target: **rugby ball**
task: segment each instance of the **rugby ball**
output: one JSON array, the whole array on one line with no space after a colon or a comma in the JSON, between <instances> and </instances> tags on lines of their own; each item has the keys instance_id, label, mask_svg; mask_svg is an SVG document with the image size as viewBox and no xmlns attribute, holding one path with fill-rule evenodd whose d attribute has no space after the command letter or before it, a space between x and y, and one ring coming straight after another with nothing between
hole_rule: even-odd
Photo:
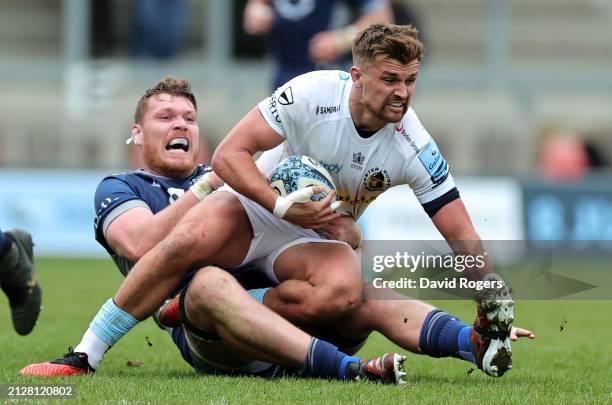
<instances>
[{"instance_id":1,"label":"rugby ball","mask_svg":"<svg viewBox=\"0 0 612 405\"><path fill-rule=\"evenodd\" d=\"M284 159L276 166L269 179L269 184L279 195L284 197L299 189L305 188L311 186L320 186L326 191L315 194L310 199L314 201L319 201L325 197L330 191L335 190L335 186L332 177L326 168L316 160L308 156L302 155L293 155ZM335 194L332 202L336 201Z\"/></svg>"}]
</instances>

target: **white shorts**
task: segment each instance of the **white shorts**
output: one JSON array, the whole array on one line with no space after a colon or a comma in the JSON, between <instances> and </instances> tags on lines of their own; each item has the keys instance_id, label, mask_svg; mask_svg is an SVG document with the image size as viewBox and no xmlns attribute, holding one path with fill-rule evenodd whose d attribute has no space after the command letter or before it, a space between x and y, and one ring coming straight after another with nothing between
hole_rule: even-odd
<instances>
[{"instance_id":1,"label":"white shorts","mask_svg":"<svg viewBox=\"0 0 612 405\"><path fill-rule=\"evenodd\" d=\"M274 263L280 254L292 246L308 243L346 243L341 241L324 239L313 230L302 228L287 221L276 217L266 209L257 203L245 197L226 185L216 191L233 193L239 200L245 209L253 230L253 237L247 254L241 266L253 263L264 272L273 282L278 283L273 267Z\"/></svg>"}]
</instances>

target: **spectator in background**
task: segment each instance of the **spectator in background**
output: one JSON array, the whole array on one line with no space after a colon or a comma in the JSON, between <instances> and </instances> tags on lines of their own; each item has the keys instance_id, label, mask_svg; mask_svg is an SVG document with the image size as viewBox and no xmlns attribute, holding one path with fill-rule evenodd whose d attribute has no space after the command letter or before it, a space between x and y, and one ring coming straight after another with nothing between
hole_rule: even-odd
<instances>
[{"instance_id":1,"label":"spectator in background","mask_svg":"<svg viewBox=\"0 0 612 405\"><path fill-rule=\"evenodd\" d=\"M579 181L589 170L590 163L584 141L576 135L571 133L557 132L549 135L545 138L540 152L539 161L539 165L544 176L549 179L555 181Z\"/></svg>"},{"instance_id":2,"label":"spectator in background","mask_svg":"<svg viewBox=\"0 0 612 405\"><path fill-rule=\"evenodd\" d=\"M607 157L605 153L602 149L601 144L590 138L585 140L585 144L586 152L588 157L590 169L596 169L594 170L603 169L609 167L609 162Z\"/></svg>"},{"instance_id":3,"label":"spectator in background","mask_svg":"<svg viewBox=\"0 0 612 405\"><path fill-rule=\"evenodd\" d=\"M268 34L269 46L272 56L276 63L276 70L274 74L273 87L276 88L296 76L320 68L344 68L337 65L341 57L348 54L351 48L353 38L357 32L374 22L392 21L392 14L387 0L249 0L244 11L243 27L249 35L261 35ZM357 12L357 17L353 23L334 29L336 11L342 4Z\"/></svg>"},{"instance_id":4,"label":"spectator in background","mask_svg":"<svg viewBox=\"0 0 612 405\"><path fill-rule=\"evenodd\" d=\"M185 0L136 0L134 6L133 26L134 26L132 49L133 56L140 58L166 59L174 57L178 54L183 37L187 14Z\"/></svg>"},{"instance_id":5,"label":"spectator in background","mask_svg":"<svg viewBox=\"0 0 612 405\"><path fill-rule=\"evenodd\" d=\"M14 328L19 335L27 335L35 326L41 307L41 290L36 278L33 263L33 242L30 234L23 230L15 229L5 232L0 231L0 287L8 298Z\"/></svg>"}]
</instances>

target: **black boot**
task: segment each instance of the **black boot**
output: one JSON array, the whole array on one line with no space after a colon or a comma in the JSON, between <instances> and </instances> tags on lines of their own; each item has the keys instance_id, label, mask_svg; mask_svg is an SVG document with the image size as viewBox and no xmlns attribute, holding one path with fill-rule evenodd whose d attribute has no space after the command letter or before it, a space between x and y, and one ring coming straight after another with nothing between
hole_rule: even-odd
<instances>
[{"instance_id":1,"label":"black boot","mask_svg":"<svg viewBox=\"0 0 612 405\"><path fill-rule=\"evenodd\" d=\"M36 323L41 307L41 290L37 281L33 265L33 242L30 234L23 230L16 229L5 232L6 237L11 241L12 245L8 253L0 259L0 286L8 298L11 311L11 316L16 332L21 335L26 335L30 333Z\"/></svg>"}]
</instances>

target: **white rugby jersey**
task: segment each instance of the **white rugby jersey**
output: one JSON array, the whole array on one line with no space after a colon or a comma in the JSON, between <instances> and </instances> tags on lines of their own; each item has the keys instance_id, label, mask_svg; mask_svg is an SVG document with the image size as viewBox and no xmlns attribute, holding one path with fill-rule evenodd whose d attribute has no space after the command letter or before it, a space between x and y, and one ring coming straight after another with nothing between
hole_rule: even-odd
<instances>
[{"instance_id":1,"label":"white rugby jersey","mask_svg":"<svg viewBox=\"0 0 612 405\"><path fill-rule=\"evenodd\" d=\"M369 138L362 138L357 132L349 111L349 96L353 81L348 73L336 70L311 72L297 77L278 89L269 97L260 102L258 106L265 120L275 131L285 139L282 158L292 154L308 155L321 162L329 171L335 182L338 198L344 202L341 210L357 219L374 199L393 186L405 184L409 185L422 205L443 195L455 187L449 168L434 141L422 125L411 107L400 122L387 124Z\"/></svg>"}]
</instances>

